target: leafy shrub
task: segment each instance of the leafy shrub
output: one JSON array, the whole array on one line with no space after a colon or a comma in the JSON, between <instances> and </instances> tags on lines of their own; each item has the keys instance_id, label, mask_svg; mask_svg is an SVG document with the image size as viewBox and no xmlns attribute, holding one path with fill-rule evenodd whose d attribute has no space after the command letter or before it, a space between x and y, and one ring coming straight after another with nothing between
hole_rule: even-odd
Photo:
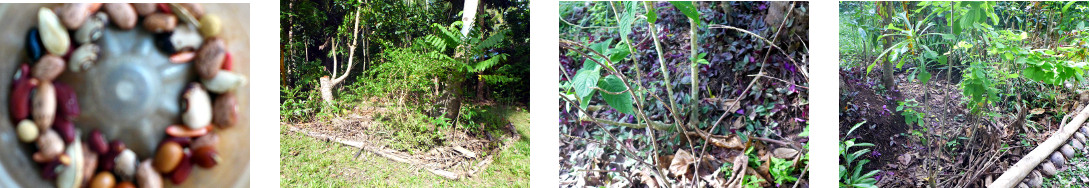
<instances>
[{"instance_id":1,"label":"leafy shrub","mask_svg":"<svg viewBox=\"0 0 1089 188\"><path fill-rule=\"evenodd\" d=\"M895 109L899 112L903 112L900 114L903 115L905 120L905 123L909 125L917 123L919 126L924 126L924 121L925 113L919 112L915 110L918 108L919 103L913 99L909 99L907 100L899 102L899 106Z\"/></svg>"},{"instance_id":2,"label":"leafy shrub","mask_svg":"<svg viewBox=\"0 0 1089 188\"><path fill-rule=\"evenodd\" d=\"M874 177L880 170L873 170L862 174L862 169L864 165L871 161L864 159L859 160L859 158L870 152L870 149L863 149L853 152L850 151L852 147L871 147L875 145L868 143L855 143L855 139L841 139L839 149L842 164L840 166L840 187L855 187L876 188L877 181ZM849 137L853 131L862 125L867 122L862 122L853 126L843 138Z\"/></svg>"}]
</instances>

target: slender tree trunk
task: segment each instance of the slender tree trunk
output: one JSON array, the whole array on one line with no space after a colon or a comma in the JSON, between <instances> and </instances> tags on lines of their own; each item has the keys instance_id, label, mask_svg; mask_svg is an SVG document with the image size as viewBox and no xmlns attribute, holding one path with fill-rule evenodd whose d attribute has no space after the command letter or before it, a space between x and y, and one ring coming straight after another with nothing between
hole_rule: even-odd
<instances>
[{"instance_id":1,"label":"slender tree trunk","mask_svg":"<svg viewBox=\"0 0 1089 188\"><path fill-rule=\"evenodd\" d=\"M895 90L896 86L894 83L893 77L894 69L892 60L887 56L885 56L886 59L882 65L883 69L881 79L887 90L891 91ZM884 8L885 15L883 19L883 25L886 25L892 23L892 18L895 13L894 9L893 2L877 2L884 4L880 7ZM894 42L891 37L886 37L885 40L884 49L891 48Z\"/></svg>"},{"instance_id":2,"label":"slender tree trunk","mask_svg":"<svg viewBox=\"0 0 1089 188\"><path fill-rule=\"evenodd\" d=\"M353 65L355 51L359 40L359 19L362 7L357 7L352 35L347 38L352 42L349 45L347 62L345 71L341 75L337 76L337 60L336 55L337 43L336 41L332 42L333 60L333 68L332 75L336 78L330 78L329 76L325 76L319 79L320 87L323 99L327 103L331 103L334 101L331 89L342 82L349 74L354 64Z\"/></svg>"},{"instance_id":3,"label":"slender tree trunk","mask_svg":"<svg viewBox=\"0 0 1089 188\"><path fill-rule=\"evenodd\" d=\"M444 96L451 97L447 100L445 118L453 120L460 115L461 100L462 85L465 79L461 70L457 71L452 71L456 73L448 75L446 90ZM464 24L462 30L461 29L464 38L472 28L476 13L478 9L479 5L477 0L466 0L463 9L463 16L462 20ZM458 51L453 58L464 61L463 52ZM456 50L465 50L460 48Z\"/></svg>"}]
</instances>

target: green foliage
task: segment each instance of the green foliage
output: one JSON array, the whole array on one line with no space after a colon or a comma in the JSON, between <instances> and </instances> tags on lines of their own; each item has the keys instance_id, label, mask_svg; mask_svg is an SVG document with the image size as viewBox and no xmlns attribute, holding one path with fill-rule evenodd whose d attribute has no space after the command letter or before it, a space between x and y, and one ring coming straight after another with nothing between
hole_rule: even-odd
<instances>
[{"instance_id":1,"label":"green foliage","mask_svg":"<svg viewBox=\"0 0 1089 188\"><path fill-rule=\"evenodd\" d=\"M439 131L443 129L432 128L434 125L430 123L435 121L432 117L410 110L393 110L395 111L377 113L376 117L384 128L385 131L378 132L379 135L389 140L387 143L390 148L414 153L426 151L442 143L445 138L445 131Z\"/></svg>"},{"instance_id":2,"label":"green foliage","mask_svg":"<svg viewBox=\"0 0 1089 188\"><path fill-rule=\"evenodd\" d=\"M863 173L862 169L864 165L871 161L864 159L859 160L859 158L870 152L870 149L863 149L851 152L851 147L871 147L875 145L868 143L855 143L855 139L841 139L839 147L839 151L841 163L839 177L840 181L840 187L853 187L876 188L877 181L873 178L880 170L874 170ZM866 122L862 122L853 126L847 133L844 138L851 135L851 133Z\"/></svg>"},{"instance_id":3,"label":"green foliage","mask_svg":"<svg viewBox=\"0 0 1089 188\"><path fill-rule=\"evenodd\" d=\"M693 2L689 1L669 1L673 6L679 10L691 20L697 21L696 22L698 27L700 26L702 21L700 17L699 13Z\"/></svg>"},{"instance_id":4,"label":"green foliage","mask_svg":"<svg viewBox=\"0 0 1089 188\"><path fill-rule=\"evenodd\" d=\"M796 177L792 176L792 173L796 170L792 161L786 159L782 159L773 157L771 159L771 168L769 171L773 178L774 178L775 184L780 185L784 183L790 182L794 182L798 180Z\"/></svg>"},{"instance_id":5,"label":"green foliage","mask_svg":"<svg viewBox=\"0 0 1089 188\"><path fill-rule=\"evenodd\" d=\"M899 112L904 116L905 123L909 125L917 123L920 126L924 126L925 113L919 112L917 110L919 103L913 99L909 99L907 100L898 102L899 106L895 109Z\"/></svg>"},{"instance_id":6,"label":"green foliage","mask_svg":"<svg viewBox=\"0 0 1089 188\"><path fill-rule=\"evenodd\" d=\"M974 112L978 112L998 99L997 94L999 90L995 87L999 84L993 78L994 74L987 71L993 69L987 66L982 62L971 63L969 68L964 73L963 79L961 83L961 88L964 96L966 96L970 99L969 108Z\"/></svg>"},{"instance_id":7,"label":"green foliage","mask_svg":"<svg viewBox=\"0 0 1089 188\"><path fill-rule=\"evenodd\" d=\"M609 92L601 92L601 95L609 106L614 108L623 113L630 114L634 114L632 94L623 81L616 75L609 75L602 78L601 73L603 67L598 64L599 63L611 66L609 62L617 63L613 60L621 60L627 57L630 53L626 46L619 42L615 47L610 49L612 38L605 41L589 45L589 48L602 54L601 56L593 55L595 53L589 53L593 57L585 60L581 69L577 71L572 81L574 85L572 87L575 93L581 100L580 107L585 108L587 107L591 98L597 92L596 87ZM608 62L605 57L609 57Z\"/></svg>"}]
</instances>

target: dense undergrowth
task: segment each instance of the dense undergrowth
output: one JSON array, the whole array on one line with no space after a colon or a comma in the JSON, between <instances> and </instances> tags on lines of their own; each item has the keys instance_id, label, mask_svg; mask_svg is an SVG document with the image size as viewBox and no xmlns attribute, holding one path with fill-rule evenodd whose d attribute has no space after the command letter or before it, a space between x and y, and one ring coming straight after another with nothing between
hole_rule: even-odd
<instances>
[{"instance_id":1,"label":"dense undergrowth","mask_svg":"<svg viewBox=\"0 0 1089 188\"><path fill-rule=\"evenodd\" d=\"M1064 116L1086 103L1077 103L1089 96L1086 79L1089 32L1085 18L1089 16L1089 3L1079 2L841 2L840 7L840 39L841 131L866 121L856 135L840 135L877 145L872 154L862 157L876 160L876 164L846 164L842 157L841 164L852 170L864 165L867 170L886 170L872 178L883 181L869 181L863 185L854 185L841 179L842 186L948 186L959 187L983 185L981 173L1005 169L1057 128ZM952 168L940 168L953 164Z\"/></svg>"},{"instance_id":2,"label":"dense undergrowth","mask_svg":"<svg viewBox=\"0 0 1089 188\"><path fill-rule=\"evenodd\" d=\"M674 185L777 187L806 186L808 123L808 4L802 2L560 2L560 86L559 90L561 186L639 186L654 187Z\"/></svg>"},{"instance_id":3,"label":"dense undergrowth","mask_svg":"<svg viewBox=\"0 0 1089 188\"><path fill-rule=\"evenodd\" d=\"M529 60L528 1L494 1L481 3L477 14L471 27L461 21L462 5L449 2L401 2L319 1L289 2L283 1L281 15L285 29L281 31L282 54L280 100L280 116L282 122L293 123L330 122L334 119L356 115L364 111L376 113L373 119L384 130L373 134L387 138L390 148L411 152L425 151L436 146L441 146L451 131L462 131L472 136L485 137L496 131L505 131L510 123L502 114L493 113L493 108L513 108L528 106ZM325 102L320 90L319 77L338 76L339 70L350 79L332 88L332 102ZM354 27L362 27L359 36L353 36ZM344 65L350 60L357 62L359 66ZM353 47L348 49L337 48L338 45ZM360 43L360 48L354 48L355 43Z\"/></svg>"}]
</instances>

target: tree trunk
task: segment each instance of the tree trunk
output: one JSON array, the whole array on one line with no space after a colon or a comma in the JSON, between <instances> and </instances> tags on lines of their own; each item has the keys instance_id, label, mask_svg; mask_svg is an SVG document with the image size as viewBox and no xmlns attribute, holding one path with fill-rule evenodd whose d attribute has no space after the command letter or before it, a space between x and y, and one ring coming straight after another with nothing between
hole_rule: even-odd
<instances>
[{"instance_id":1,"label":"tree trunk","mask_svg":"<svg viewBox=\"0 0 1089 188\"><path fill-rule=\"evenodd\" d=\"M445 108L445 118L451 120L455 120L459 115L462 100L461 95L462 84L464 80L459 74L452 74L447 77L447 83L443 92L442 96L446 99L444 104Z\"/></svg>"},{"instance_id":2,"label":"tree trunk","mask_svg":"<svg viewBox=\"0 0 1089 188\"><path fill-rule=\"evenodd\" d=\"M319 79L320 89L321 95L324 102L328 104L332 104L334 101L331 89L333 86L329 77L330 76L324 76Z\"/></svg>"},{"instance_id":3,"label":"tree trunk","mask_svg":"<svg viewBox=\"0 0 1089 188\"><path fill-rule=\"evenodd\" d=\"M887 90L891 91L895 90L896 86L894 83L893 76L894 69L892 59L885 55L885 59L886 59L882 65L882 75L881 79ZM892 17L895 13L895 6L893 6L893 2L878 2L883 4L881 7L885 9L885 15L883 19L883 25L887 25L892 23ZM884 49L891 48L894 42L891 37L885 37Z\"/></svg>"}]
</instances>

